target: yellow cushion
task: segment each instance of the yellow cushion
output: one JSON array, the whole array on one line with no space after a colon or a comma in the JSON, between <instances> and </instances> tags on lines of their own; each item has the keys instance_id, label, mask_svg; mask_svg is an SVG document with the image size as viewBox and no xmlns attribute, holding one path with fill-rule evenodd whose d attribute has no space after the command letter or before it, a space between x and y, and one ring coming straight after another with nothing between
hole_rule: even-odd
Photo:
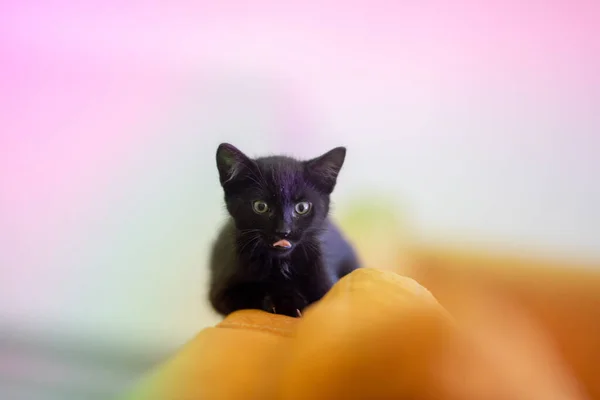
<instances>
[{"instance_id":1,"label":"yellow cushion","mask_svg":"<svg viewBox=\"0 0 600 400\"><path fill-rule=\"evenodd\" d=\"M339 281L322 300L308 309L302 318L297 319L251 310L237 311L215 327L203 330L166 363L145 379L128 395L128 399L326 399L375 399L398 398L425 399L493 398L494 393L517 398L515 392L502 387L514 381L506 380L500 367L490 368L489 375L480 374L495 364L493 356L478 350L474 340L458 328L452 319L428 291L411 279L393 273L364 268L357 270ZM536 394L536 388L528 388L528 395ZM553 387L553 398L562 398ZM477 375L477 382L468 379Z\"/></svg>"}]
</instances>

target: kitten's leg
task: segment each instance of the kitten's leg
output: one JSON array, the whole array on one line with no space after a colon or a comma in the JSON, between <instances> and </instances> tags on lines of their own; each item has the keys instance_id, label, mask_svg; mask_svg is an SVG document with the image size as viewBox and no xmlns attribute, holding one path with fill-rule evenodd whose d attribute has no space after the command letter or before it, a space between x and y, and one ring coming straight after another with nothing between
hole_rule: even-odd
<instances>
[{"instance_id":1,"label":"kitten's leg","mask_svg":"<svg viewBox=\"0 0 600 400\"><path fill-rule=\"evenodd\" d=\"M211 296L211 301L215 309L222 315L227 315L235 311L246 309L263 309L265 296L264 288L259 285L253 284L238 284L217 292Z\"/></svg>"},{"instance_id":2,"label":"kitten's leg","mask_svg":"<svg viewBox=\"0 0 600 400\"><path fill-rule=\"evenodd\" d=\"M276 308L270 295L266 295L263 301L263 305L262 310L276 314L277 312Z\"/></svg>"},{"instance_id":3,"label":"kitten's leg","mask_svg":"<svg viewBox=\"0 0 600 400\"><path fill-rule=\"evenodd\" d=\"M289 292L285 294L281 293L273 297L273 303L277 310L277 314L285 315L291 317L300 317L303 309L307 306L307 301L303 296L296 292L289 294Z\"/></svg>"}]
</instances>

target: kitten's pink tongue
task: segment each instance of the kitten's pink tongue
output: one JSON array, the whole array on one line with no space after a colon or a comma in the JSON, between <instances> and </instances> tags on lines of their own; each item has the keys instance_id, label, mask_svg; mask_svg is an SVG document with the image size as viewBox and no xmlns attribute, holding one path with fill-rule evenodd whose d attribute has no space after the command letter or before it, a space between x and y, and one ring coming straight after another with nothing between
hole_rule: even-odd
<instances>
[{"instance_id":1,"label":"kitten's pink tongue","mask_svg":"<svg viewBox=\"0 0 600 400\"><path fill-rule=\"evenodd\" d=\"M287 240L283 239L276 242L271 246L276 247L290 248L291 247L291 243Z\"/></svg>"}]
</instances>

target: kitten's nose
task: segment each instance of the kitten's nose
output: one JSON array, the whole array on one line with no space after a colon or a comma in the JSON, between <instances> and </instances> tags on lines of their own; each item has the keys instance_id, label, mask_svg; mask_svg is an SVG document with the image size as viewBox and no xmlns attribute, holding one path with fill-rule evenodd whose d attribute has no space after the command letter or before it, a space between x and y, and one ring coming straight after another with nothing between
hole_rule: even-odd
<instances>
[{"instance_id":1,"label":"kitten's nose","mask_svg":"<svg viewBox=\"0 0 600 400\"><path fill-rule=\"evenodd\" d=\"M279 236L281 238L285 238L289 236L291 232L291 225L288 220L284 217L278 220L275 226L275 234Z\"/></svg>"},{"instance_id":2,"label":"kitten's nose","mask_svg":"<svg viewBox=\"0 0 600 400\"><path fill-rule=\"evenodd\" d=\"M276 234L281 237L284 238L288 237L290 235L291 231L289 228L279 228L276 230Z\"/></svg>"}]
</instances>

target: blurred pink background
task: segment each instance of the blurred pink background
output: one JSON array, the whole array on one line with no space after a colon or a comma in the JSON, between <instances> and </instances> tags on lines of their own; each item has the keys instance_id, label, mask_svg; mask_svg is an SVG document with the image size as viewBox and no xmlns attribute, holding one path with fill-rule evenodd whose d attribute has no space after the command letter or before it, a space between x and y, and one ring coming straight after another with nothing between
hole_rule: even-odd
<instances>
[{"instance_id":1,"label":"blurred pink background","mask_svg":"<svg viewBox=\"0 0 600 400\"><path fill-rule=\"evenodd\" d=\"M335 199L339 211L364 192L394 200L410 217L420 241L460 238L484 244L495 243L570 257L600 258L600 161L600 2L559 0L534 3L511 1L465 2L318 2L294 5L280 2L236 2L6 1L0 4L0 327L10 348L20 340L79 343L82 348L105 346L147 352L167 352L216 319L205 302L207 249L224 214L213 155L218 143L228 140L252 155L280 152L307 158L342 144L350 149ZM11 363L0 370L5 382L28 379L29 367L15 373ZM69 373L48 383L68 387L74 378ZM11 396L32 394L13 385Z\"/></svg>"}]
</instances>

